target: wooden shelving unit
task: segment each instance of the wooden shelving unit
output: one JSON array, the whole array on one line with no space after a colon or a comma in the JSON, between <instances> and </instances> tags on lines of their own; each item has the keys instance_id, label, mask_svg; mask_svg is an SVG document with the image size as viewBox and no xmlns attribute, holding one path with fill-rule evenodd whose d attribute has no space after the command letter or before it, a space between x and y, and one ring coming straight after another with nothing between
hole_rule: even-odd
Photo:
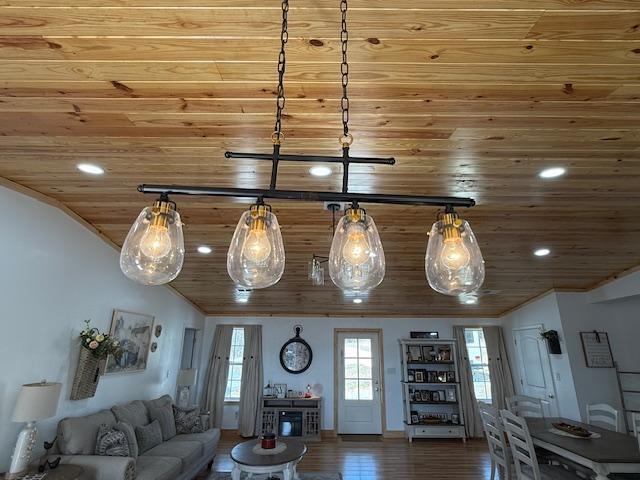
<instances>
[{"instance_id":1,"label":"wooden shelving unit","mask_svg":"<svg viewBox=\"0 0 640 480\"><path fill-rule=\"evenodd\" d=\"M408 440L412 442L414 438L460 438L465 442L464 420L460 405L459 369L456 360L457 342L453 340L417 339L404 339L399 341L402 370L401 386L403 391L405 433ZM448 379L448 381L427 381L430 375ZM426 381L417 381L417 376ZM421 358L415 356L419 351Z\"/></svg>"}]
</instances>

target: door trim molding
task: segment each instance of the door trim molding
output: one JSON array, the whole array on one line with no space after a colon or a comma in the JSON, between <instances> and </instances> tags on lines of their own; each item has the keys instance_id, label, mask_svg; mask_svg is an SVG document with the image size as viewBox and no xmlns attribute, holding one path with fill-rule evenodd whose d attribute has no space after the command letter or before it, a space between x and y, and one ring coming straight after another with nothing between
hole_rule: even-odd
<instances>
[{"instance_id":1,"label":"door trim molding","mask_svg":"<svg viewBox=\"0 0 640 480\"><path fill-rule=\"evenodd\" d=\"M381 428L384 436L387 432L386 411L386 398L384 360L383 333L383 329L379 328L334 328L334 410L333 419L336 436L339 429L339 387L338 383L340 375L339 370L340 365L339 361L340 357L338 337L340 333L375 333L378 337L378 349L380 380L380 402Z\"/></svg>"}]
</instances>

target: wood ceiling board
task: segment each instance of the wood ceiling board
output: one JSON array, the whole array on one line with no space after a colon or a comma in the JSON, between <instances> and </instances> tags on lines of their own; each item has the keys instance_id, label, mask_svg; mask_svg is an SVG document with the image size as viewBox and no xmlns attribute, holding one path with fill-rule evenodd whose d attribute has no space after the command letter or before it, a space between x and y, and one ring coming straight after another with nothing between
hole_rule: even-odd
<instances>
[{"instance_id":1,"label":"wood ceiling board","mask_svg":"<svg viewBox=\"0 0 640 480\"><path fill-rule=\"evenodd\" d=\"M225 255L235 224L249 199L177 198L186 226L187 260L174 286L208 313L226 315L270 315L495 316L551 288L581 290L639 263L640 177L640 38L635 28L640 9L634 0L439 0L384 2L377 0L351 0L350 5L351 114L355 156L397 156L397 166L353 166L351 191L475 196L480 205L463 213L473 225L487 261L486 288L496 293L481 296L479 305L467 305L429 290L423 273L426 232L436 214L432 208L366 205L379 226L387 257L386 281L358 306L331 285L312 287L305 276L310 253L327 254L330 243L330 214L314 203L272 202L280 221L287 251L287 267L282 281L270 290L254 292L247 304L236 303L237 292L226 274ZM136 192L136 184L146 182L258 187L269 184L269 164L223 158L224 150L269 152L273 118L280 3L215 0L0 0L0 175L54 198L89 222L112 242L121 244L135 215L153 199ZM291 7L284 127L287 134L285 153L339 154L338 12L333 2L300 0ZM310 178L307 165L282 164L278 183L283 188L339 190L341 177ZM569 168L565 178L544 182L536 177L541 169L558 164ZM104 177L88 177L75 171L80 161L98 163L107 170ZM530 253L540 245L552 248L552 255L541 260ZM209 257L194 252L199 243L215 246Z\"/></svg>"}]
</instances>

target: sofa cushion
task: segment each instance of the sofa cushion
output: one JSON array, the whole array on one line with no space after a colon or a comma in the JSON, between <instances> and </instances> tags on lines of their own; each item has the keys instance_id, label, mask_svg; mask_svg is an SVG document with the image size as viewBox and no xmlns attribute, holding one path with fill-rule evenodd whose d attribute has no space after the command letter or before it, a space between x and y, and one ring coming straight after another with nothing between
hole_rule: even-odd
<instances>
[{"instance_id":1,"label":"sofa cushion","mask_svg":"<svg viewBox=\"0 0 640 480\"><path fill-rule=\"evenodd\" d=\"M161 444L144 453L142 456L163 457L170 457L179 458L181 461L181 472L187 471L189 469L195 464L202 455L203 449L201 443L196 441L170 441Z\"/></svg>"},{"instance_id":2,"label":"sofa cushion","mask_svg":"<svg viewBox=\"0 0 640 480\"><path fill-rule=\"evenodd\" d=\"M148 409L152 408L156 408L163 407L167 405L172 405L173 403L172 397L169 395L164 395L156 399L148 400L143 401L145 405Z\"/></svg>"},{"instance_id":3,"label":"sofa cushion","mask_svg":"<svg viewBox=\"0 0 640 480\"><path fill-rule=\"evenodd\" d=\"M139 451L137 443L137 439L134 428L130 424L123 422L117 422L115 428L120 431L124 433L126 437L129 444L130 456L134 458L138 457Z\"/></svg>"},{"instance_id":4,"label":"sofa cushion","mask_svg":"<svg viewBox=\"0 0 640 480\"><path fill-rule=\"evenodd\" d=\"M97 436L95 447L95 455L106 456L116 456L131 457L129 442L125 433L115 427L111 427L105 424L102 424L99 429Z\"/></svg>"},{"instance_id":5,"label":"sofa cushion","mask_svg":"<svg viewBox=\"0 0 640 480\"><path fill-rule=\"evenodd\" d=\"M139 451L139 455L149 450L162 443L162 432L158 421L155 420L148 425L136 427L135 429Z\"/></svg>"},{"instance_id":6,"label":"sofa cushion","mask_svg":"<svg viewBox=\"0 0 640 480\"><path fill-rule=\"evenodd\" d=\"M94 414L81 417L70 418L66 418L60 421L58 425L58 437L57 442L60 452L65 455L93 455L99 428L103 424L113 427L116 423L116 419L113 413L109 410L103 410Z\"/></svg>"},{"instance_id":7,"label":"sofa cushion","mask_svg":"<svg viewBox=\"0 0 640 480\"><path fill-rule=\"evenodd\" d=\"M144 426L150 423L147 409L145 405L142 401L137 400L125 405L120 405L112 407L112 411L118 421L127 423L134 427Z\"/></svg>"},{"instance_id":8,"label":"sofa cushion","mask_svg":"<svg viewBox=\"0 0 640 480\"><path fill-rule=\"evenodd\" d=\"M167 441L176 436L176 422L171 404L160 407L156 407L152 406L148 408L151 421L157 420L159 422L162 432L163 441Z\"/></svg>"},{"instance_id":9,"label":"sofa cushion","mask_svg":"<svg viewBox=\"0 0 640 480\"><path fill-rule=\"evenodd\" d=\"M174 405L173 408L174 420L175 418L176 433L178 434L201 433L205 431L205 427L203 426L199 407L191 408L182 408Z\"/></svg>"},{"instance_id":10,"label":"sofa cushion","mask_svg":"<svg viewBox=\"0 0 640 480\"><path fill-rule=\"evenodd\" d=\"M142 456L137 459L136 466L136 480L172 480L176 478L180 475L182 464L180 459L172 457L164 457Z\"/></svg>"},{"instance_id":11,"label":"sofa cushion","mask_svg":"<svg viewBox=\"0 0 640 480\"><path fill-rule=\"evenodd\" d=\"M220 438L220 429L214 428L201 433L180 434L172 438L169 443L185 441L196 441L202 444L203 448L203 455L213 454L216 448Z\"/></svg>"}]
</instances>

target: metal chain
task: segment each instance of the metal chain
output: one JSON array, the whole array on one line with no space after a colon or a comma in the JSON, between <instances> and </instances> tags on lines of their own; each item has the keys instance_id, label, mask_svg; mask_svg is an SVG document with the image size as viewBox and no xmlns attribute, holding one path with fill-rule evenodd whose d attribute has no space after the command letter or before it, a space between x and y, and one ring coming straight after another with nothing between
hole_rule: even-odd
<instances>
[{"instance_id":1,"label":"metal chain","mask_svg":"<svg viewBox=\"0 0 640 480\"><path fill-rule=\"evenodd\" d=\"M348 126L349 118L349 100L347 90L349 78L349 65L347 59L348 33L347 26L347 8L348 10L347 0L341 0L340 7L342 15L342 20L341 24L342 28L341 32L342 54L341 72L342 76L342 93L341 106L342 112L343 134L345 138L349 135L349 130Z\"/></svg>"},{"instance_id":2,"label":"metal chain","mask_svg":"<svg viewBox=\"0 0 640 480\"><path fill-rule=\"evenodd\" d=\"M288 40L288 24L289 0L282 0L282 26L280 40L281 38L281 47L278 59L278 84L277 91L276 114L276 119L272 138L275 143L279 144L283 136L281 128L282 112L285 105L284 79L286 64L285 46Z\"/></svg>"}]
</instances>

